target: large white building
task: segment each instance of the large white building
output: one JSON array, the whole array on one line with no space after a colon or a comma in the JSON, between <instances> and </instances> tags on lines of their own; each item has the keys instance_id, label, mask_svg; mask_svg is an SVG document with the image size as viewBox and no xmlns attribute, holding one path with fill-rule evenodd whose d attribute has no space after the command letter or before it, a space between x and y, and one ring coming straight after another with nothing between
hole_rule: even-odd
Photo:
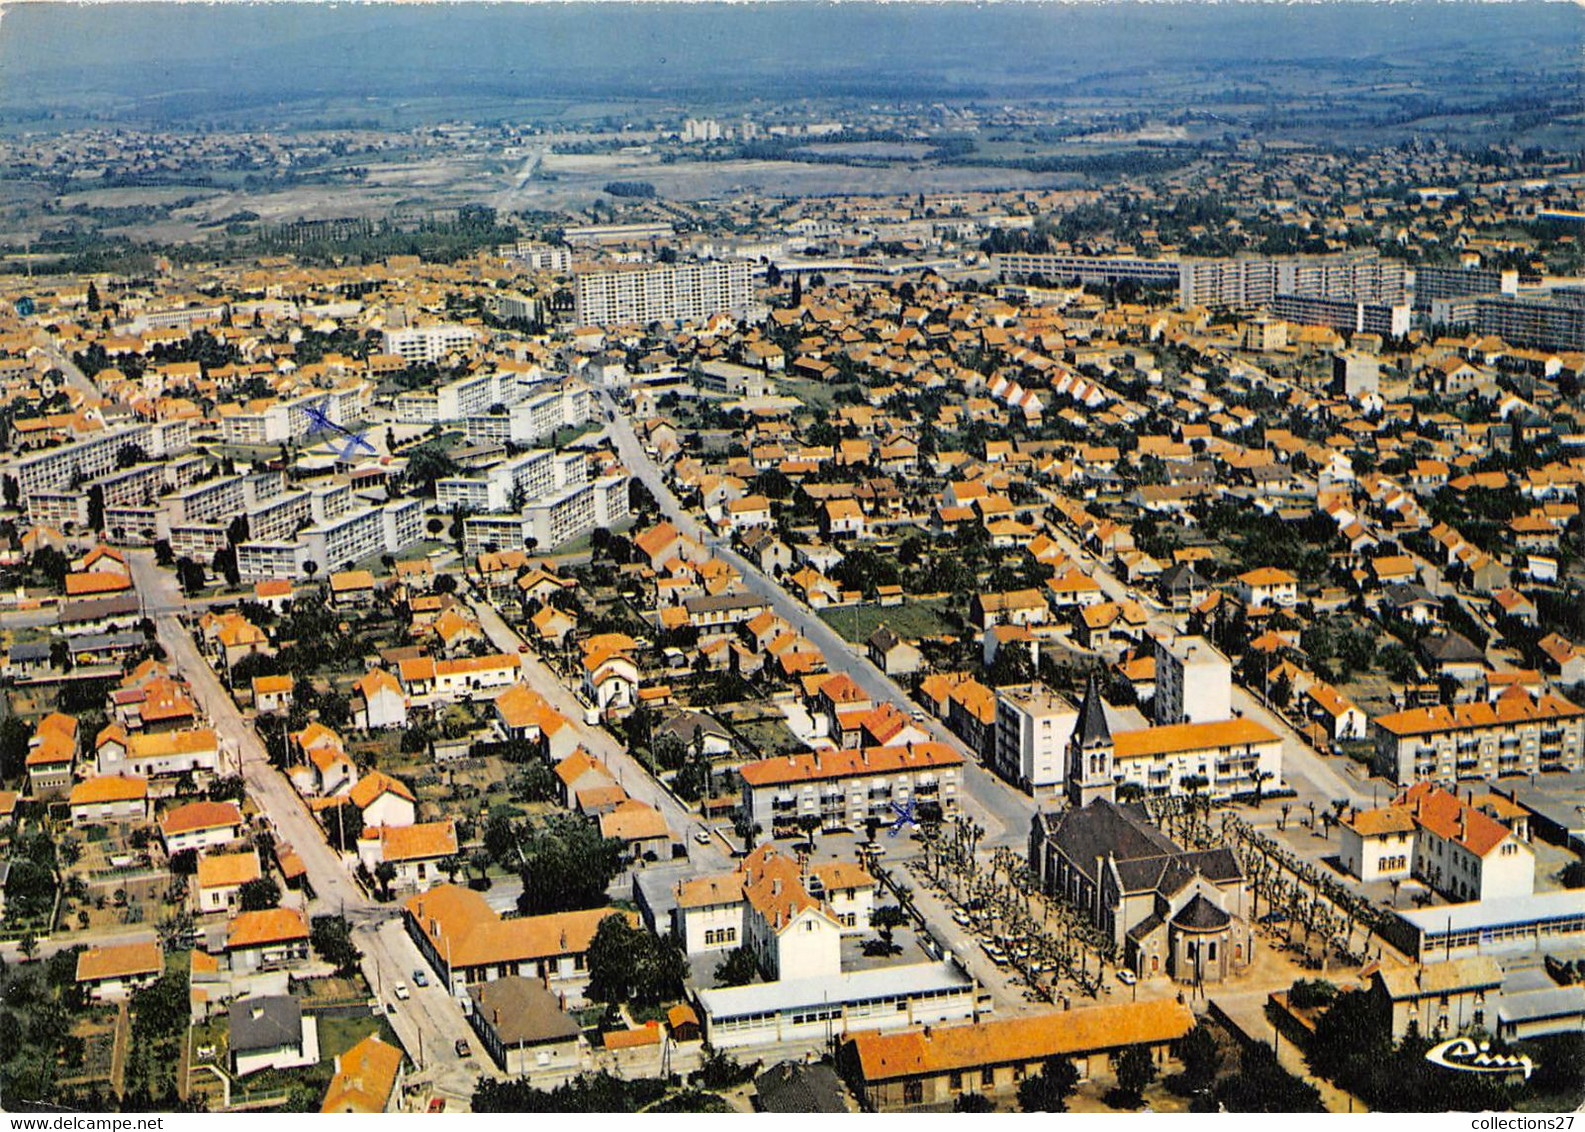
<instances>
[{"instance_id":1,"label":"large white building","mask_svg":"<svg viewBox=\"0 0 1585 1132\"><path fill-rule=\"evenodd\" d=\"M1041 683L999 688L996 697L996 740L993 752L993 767L998 774L1031 792L1060 786L1064 780L1066 753L1078 716L1077 708L1065 697Z\"/></svg>"},{"instance_id":2,"label":"large white building","mask_svg":"<svg viewBox=\"0 0 1585 1132\"><path fill-rule=\"evenodd\" d=\"M1553 692L1534 697L1516 687L1493 700L1411 709L1377 717L1371 723L1375 748L1373 770L1400 784L1429 780L1445 782L1474 778L1490 779L1541 772L1581 770L1585 742L1585 710Z\"/></svg>"},{"instance_id":3,"label":"large white building","mask_svg":"<svg viewBox=\"0 0 1585 1132\"><path fill-rule=\"evenodd\" d=\"M191 421L182 419L108 429L83 439L36 452L15 461L9 468L19 484L21 500L27 501L34 492L61 490L108 475L116 470L121 452L129 446L140 448L147 457L160 459L186 452L191 446L190 437Z\"/></svg>"},{"instance_id":4,"label":"large white building","mask_svg":"<svg viewBox=\"0 0 1585 1132\"><path fill-rule=\"evenodd\" d=\"M400 356L411 365L437 362L453 352L464 352L472 348L478 340L479 332L473 327L455 324L433 324L429 325L400 327L384 330L382 337L383 353Z\"/></svg>"},{"instance_id":5,"label":"large white building","mask_svg":"<svg viewBox=\"0 0 1585 1132\"><path fill-rule=\"evenodd\" d=\"M1169 640L1157 638L1155 643L1156 685L1153 713L1155 724L1208 723L1232 718L1231 690L1232 669L1230 660L1202 636L1181 636Z\"/></svg>"},{"instance_id":6,"label":"large white building","mask_svg":"<svg viewBox=\"0 0 1585 1132\"><path fill-rule=\"evenodd\" d=\"M743 261L708 261L695 263L640 265L592 269L579 272L575 278L575 307L578 324L592 326L631 323L671 322L703 319L719 313L746 310L752 302L751 265Z\"/></svg>"},{"instance_id":7,"label":"large white building","mask_svg":"<svg viewBox=\"0 0 1585 1132\"><path fill-rule=\"evenodd\" d=\"M1366 882L1419 879L1455 902L1529 896L1534 890L1535 852L1515 831L1474 805L1428 783L1418 783L1389 806L1351 814L1339 827L1340 863L1351 874Z\"/></svg>"},{"instance_id":8,"label":"large white building","mask_svg":"<svg viewBox=\"0 0 1585 1132\"><path fill-rule=\"evenodd\" d=\"M898 810L928 802L937 804L948 818L958 811L958 793L963 757L943 742L926 742L913 745L858 749L831 749L746 763L738 769L743 788L742 806L751 821L773 836L796 832L800 816L819 816L825 828L862 829L867 818L888 822L896 820Z\"/></svg>"}]
</instances>

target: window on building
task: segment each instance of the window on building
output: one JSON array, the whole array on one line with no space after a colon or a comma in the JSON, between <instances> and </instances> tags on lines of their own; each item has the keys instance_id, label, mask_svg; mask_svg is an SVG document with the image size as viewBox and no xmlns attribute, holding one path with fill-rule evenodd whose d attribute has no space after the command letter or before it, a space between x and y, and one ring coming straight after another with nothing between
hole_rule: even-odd
<instances>
[{"instance_id":1,"label":"window on building","mask_svg":"<svg viewBox=\"0 0 1585 1132\"><path fill-rule=\"evenodd\" d=\"M989 1088L994 1086L994 1069L990 1067L986 1067L981 1070L980 1079L980 1083L983 1088Z\"/></svg>"},{"instance_id":2,"label":"window on building","mask_svg":"<svg viewBox=\"0 0 1585 1132\"><path fill-rule=\"evenodd\" d=\"M922 1104L923 1094L922 1082L915 1080L905 1081L903 1088L903 1099L905 1104Z\"/></svg>"},{"instance_id":3,"label":"window on building","mask_svg":"<svg viewBox=\"0 0 1585 1132\"><path fill-rule=\"evenodd\" d=\"M961 1091L963 1084L962 1076L961 1072L952 1072L949 1077L949 1087L951 1091L956 1092Z\"/></svg>"}]
</instances>

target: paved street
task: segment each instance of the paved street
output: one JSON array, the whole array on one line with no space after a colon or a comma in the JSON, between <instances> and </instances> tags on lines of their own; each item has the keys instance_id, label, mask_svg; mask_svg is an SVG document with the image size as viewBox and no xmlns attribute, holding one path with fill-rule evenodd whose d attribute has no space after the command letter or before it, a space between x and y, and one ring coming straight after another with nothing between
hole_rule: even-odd
<instances>
[{"instance_id":1,"label":"paved street","mask_svg":"<svg viewBox=\"0 0 1585 1132\"><path fill-rule=\"evenodd\" d=\"M681 532L705 545L740 572L748 589L769 601L774 611L822 650L831 671L847 675L877 703L891 702L907 714L918 709L907 693L805 606L795 600L780 585L730 548L724 540L704 530L671 491L662 472L644 451L625 416L602 394L615 419L606 429L627 468L651 490L665 515ZM972 752L940 723L927 715L926 725L936 738L950 745L966 758L962 800L967 813L987 830L983 843L988 849L998 845L1021 846L1027 842L1030 819L1036 808L1034 801L984 769Z\"/></svg>"},{"instance_id":2,"label":"paved street","mask_svg":"<svg viewBox=\"0 0 1585 1132\"><path fill-rule=\"evenodd\" d=\"M652 805L662 813L675 836L685 840L691 858L704 873L727 871L731 866L728 854L718 839L705 846L693 841L693 833L701 827L699 819L652 778L645 767L604 728L583 724L585 705L569 690L556 673L531 652L519 655L524 677L528 684L569 720L582 746L607 764L629 796ZM503 652L517 655L523 639L509 626L491 604L481 598L470 603L492 644Z\"/></svg>"},{"instance_id":3,"label":"paved street","mask_svg":"<svg viewBox=\"0 0 1585 1132\"><path fill-rule=\"evenodd\" d=\"M185 606L172 573L156 568L151 551L134 551L128 556L136 584L155 620L159 637L173 666L187 682L226 750L239 760L249 794L273 823L278 840L289 843L303 861L314 895L309 914L342 913L352 927L354 941L364 955L363 972L381 1003L395 1003L394 986L405 981L414 993L388 1018L409 1055L421 1069L415 1080L433 1082L437 1088L459 1099L469 1096L479 1066L456 1057L452 1043L473 1034L456 1002L436 986L425 992L413 986L413 971L423 966L422 958L401 927L396 906L379 904L364 892L323 837L318 825L284 775L271 766L262 744L174 612Z\"/></svg>"}]
</instances>

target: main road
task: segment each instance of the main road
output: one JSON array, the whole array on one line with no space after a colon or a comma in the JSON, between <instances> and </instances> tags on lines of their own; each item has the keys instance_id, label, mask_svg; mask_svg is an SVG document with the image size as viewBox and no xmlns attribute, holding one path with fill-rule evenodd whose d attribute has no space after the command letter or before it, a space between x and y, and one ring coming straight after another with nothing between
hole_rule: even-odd
<instances>
[{"instance_id":1,"label":"main road","mask_svg":"<svg viewBox=\"0 0 1585 1132\"><path fill-rule=\"evenodd\" d=\"M289 844L302 860L313 894L306 910L309 914L344 914L351 928L353 940L363 953L362 968L370 986L407 1053L419 1068L410 1079L465 1103L480 1071L488 1071L487 1063L457 1057L454 1043L474 1036L456 1001L433 979L428 989L415 986L412 973L426 964L402 927L396 907L375 902L356 882L289 781L270 762L261 741L194 642L178 613L187 608L172 573L157 568L150 551L136 550L128 554L134 582L173 667L186 682L226 750L234 753L249 795L273 824L277 841ZM394 989L406 982L412 997L399 1002Z\"/></svg>"},{"instance_id":2,"label":"main road","mask_svg":"<svg viewBox=\"0 0 1585 1132\"><path fill-rule=\"evenodd\" d=\"M663 513L685 535L706 546L736 569L750 590L766 600L775 612L823 651L829 670L847 675L876 703L891 702L906 714L918 709L906 692L808 608L794 599L784 588L712 532L706 531L674 495L663 473L645 451L624 414L613 404L608 393L600 393L610 417L607 430L625 465L654 495ZM928 713L924 726L940 741L948 744L964 756L964 802L970 816L985 828L984 845L1025 845L1036 802L982 767L974 753Z\"/></svg>"}]
</instances>

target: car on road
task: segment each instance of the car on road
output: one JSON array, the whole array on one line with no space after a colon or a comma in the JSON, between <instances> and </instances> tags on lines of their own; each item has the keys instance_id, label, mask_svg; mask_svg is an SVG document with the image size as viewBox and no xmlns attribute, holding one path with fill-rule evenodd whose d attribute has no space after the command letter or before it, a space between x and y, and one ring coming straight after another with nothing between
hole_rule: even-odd
<instances>
[{"instance_id":1,"label":"car on road","mask_svg":"<svg viewBox=\"0 0 1585 1132\"><path fill-rule=\"evenodd\" d=\"M406 983L400 982L394 986L394 994L398 1000L407 1001L410 997L410 991Z\"/></svg>"},{"instance_id":2,"label":"car on road","mask_svg":"<svg viewBox=\"0 0 1585 1132\"><path fill-rule=\"evenodd\" d=\"M526 642L519 643L517 650L520 654L525 654L529 652L529 648Z\"/></svg>"},{"instance_id":3,"label":"car on road","mask_svg":"<svg viewBox=\"0 0 1585 1132\"><path fill-rule=\"evenodd\" d=\"M398 1011L395 1002L386 1003L386 1013L389 1015L396 1015Z\"/></svg>"},{"instance_id":4,"label":"car on road","mask_svg":"<svg viewBox=\"0 0 1585 1132\"><path fill-rule=\"evenodd\" d=\"M1132 970L1125 968L1121 968L1117 970L1116 975L1118 982L1126 986L1134 986L1137 982L1137 977Z\"/></svg>"},{"instance_id":5,"label":"car on road","mask_svg":"<svg viewBox=\"0 0 1585 1132\"><path fill-rule=\"evenodd\" d=\"M446 1098L437 1096L431 1098L427 1107L427 1112L431 1114L437 1114L446 1112Z\"/></svg>"},{"instance_id":6,"label":"car on road","mask_svg":"<svg viewBox=\"0 0 1585 1132\"><path fill-rule=\"evenodd\" d=\"M694 837L695 842L701 845L707 845L711 843L712 835L708 830L702 829L695 832Z\"/></svg>"},{"instance_id":7,"label":"car on road","mask_svg":"<svg viewBox=\"0 0 1585 1132\"><path fill-rule=\"evenodd\" d=\"M457 1039L454 1047L457 1058L470 1058L472 1054L471 1046L466 1039Z\"/></svg>"},{"instance_id":8,"label":"car on road","mask_svg":"<svg viewBox=\"0 0 1585 1132\"><path fill-rule=\"evenodd\" d=\"M416 986L420 988L428 986L428 978L425 972L421 969L414 969L413 974L413 981Z\"/></svg>"}]
</instances>

